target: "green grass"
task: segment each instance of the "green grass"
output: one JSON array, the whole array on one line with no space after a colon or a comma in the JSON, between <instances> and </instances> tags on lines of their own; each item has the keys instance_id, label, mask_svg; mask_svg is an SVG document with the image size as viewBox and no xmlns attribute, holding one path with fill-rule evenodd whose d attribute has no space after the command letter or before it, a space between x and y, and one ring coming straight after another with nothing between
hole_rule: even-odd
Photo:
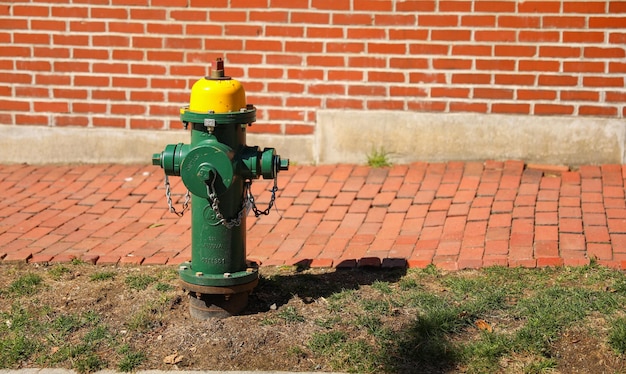
<instances>
[{"instance_id":1,"label":"green grass","mask_svg":"<svg viewBox=\"0 0 626 374\"><path fill-rule=\"evenodd\" d=\"M626 318L618 314L626 307L626 277L621 272L593 265L580 268L530 269L493 267L476 272L459 272L443 275L434 267L410 271L395 283L376 280L369 286L373 291L365 295L357 290L345 290L327 296L327 308L330 313L340 315L335 319L317 319L315 324L326 330L311 337L307 346L315 357L329 356L332 370L355 372L409 372L418 366L427 372L446 372L462 366L468 373L499 372L502 358L520 355L526 357L522 370L526 373L544 373L557 368L557 361L554 357L554 345L567 329L591 323L588 317L600 314L608 317L618 315L608 326L606 341L618 355L626 355ZM398 311L415 314L411 323L400 328L391 323ZM368 334L370 339L356 338L349 334L351 325ZM479 320L487 324L491 330L481 330L476 326Z\"/></svg>"},{"instance_id":2,"label":"green grass","mask_svg":"<svg viewBox=\"0 0 626 374\"><path fill-rule=\"evenodd\" d=\"M139 334L159 324L161 318L168 305L170 295L164 293L175 289L168 283L172 278L171 271L165 270L154 277L140 274L126 277L123 283L131 290L142 290L154 284L157 292L148 297L145 305L136 313L128 317L128 326L109 326L104 315L96 309L79 311L71 308L71 299L68 308L53 307L49 302L49 288L55 288L54 283L47 287L47 282L58 283L63 282L66 275L75 272L74 266L85 266L78 263L69 265L60 265L43 269L38 274L34 271L19 271L14 272L16 278L0 290L0 301L7 306L0 308L0 369L17 369L24 365L40 367L68 367L79 373L87 373L109 368L115 368L120 371L133 371L147 358L142 351L124 347L119 335L115 332L125 327L134 327ZM113 279L119 274L115 271L98 271L82 280L96 282ZM117 353L117 360L110 363L103 357L103 352ZM62 295L54 295L56 301L66 296Z\"/></svg>"},{"instance_id":3,"label":"green grass","mask_svg":"<svg viewBox=\"0 0 626 374\"><path fill-rule=\"evenodd\" d=\"M59 280L66 274L71 273L71 269L63 265L57 265L52 268L49 271L50 276L55 280Z\"/></svg>"},{"instance_id":4,"label":"green grass","mask_svg":"<svg viewBox=\"0 0 626 374\"><path fill-rule=\"evenodd\" d=\"M626 355L626 317L620 317L613 320L611 324L610 332L608 340L609 345L614 351L620 355Z\"/></svg>"},{"instance_id":5,"label":"green grass","mask_svg":"<svg viewBox=\"0 0 626 374\"><path fill-rule=\"evenodd\" d=\"M90 281L103 281L116 278L117 273L114 271L100 271L102 272L97 272L90 275Z\"/></svg>"},{"instance_id":6,"label":"green grass","mask_svg":"<svg viewBox=\"0 0 626 374\"><path fill-rule=\"evenodd\" d=\"M367 156L367 162L369 166L376 168L387 167L391 165L388 159L388 154L384 148L377 149L373 148Z\"/></svg>"},{"instance_id":7,"label":"green grass","mask_svg":"<svg viewBox=\"0 0 626 374\"><path fill-rule=\"evenodd\" d=\"M133 349L127 344L121 347L117 352L122 356L117 366L118 370L122 372L128 372L132 371L136 369L146 360L146 355L142 352L138 352Z\"/></svg>"},{"instance_id":8,"label":"green grass","mask_svg":"<svg viewBox=\"0 0 626 374\"><path fill-rule=\"evenodd\" d=\"M40 275L32 273L27 273L11 283L9 287L6 292L15 296L21 296L32 295L38 292L42 284L43 279Z\"/></svg>"},{"instance_id":9,"label":"green grass","mask_svg":"<svg viewBox=\"0 0 626 374\"><path fill-rule=\"evenodd\" d=\"M135 275L128 275L125 279L125 284L130 288L136 290L145 290L150 284L154 283L157 279L156 277L145 274L139 274Z\"/></svg>"}]
</instances>

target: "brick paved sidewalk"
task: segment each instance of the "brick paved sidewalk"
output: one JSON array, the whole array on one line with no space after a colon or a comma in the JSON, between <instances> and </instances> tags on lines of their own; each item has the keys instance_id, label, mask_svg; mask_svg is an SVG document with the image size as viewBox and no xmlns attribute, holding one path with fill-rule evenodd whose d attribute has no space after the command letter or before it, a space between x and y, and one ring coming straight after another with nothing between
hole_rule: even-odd
<instances>
[{"instance_id":1,"label":"brick paved sidewalk","mask_svg":"<svg viewBox=\"0 0 626 374\"><path fill-rule=\"evenodd\" d=\"M296 166L279 174L278 212L260 218L248 217L248 257L265 265L307 263L313 266L349 266L368 265L424 267L432 263L444 269L476 268L493 265L537 267L557 265L585 265L592 259L603 265L626 270L626 206L624 198L625 165L581 166L576 172L547 167L543 168L529 167L518 161L484 162L417 163L378 169L354 165ZM162 169L146 165L102 165L58 166L0 165L0 262L66 262L76 258L98 264L178 264L190 257L190 214L180 217L168 212L164 194ZM258 205L268 204L272 181L259 180L252 184ZM171 177L173 194L179 208L185 189L179 178Z\"/></svg>"}]
</instances>

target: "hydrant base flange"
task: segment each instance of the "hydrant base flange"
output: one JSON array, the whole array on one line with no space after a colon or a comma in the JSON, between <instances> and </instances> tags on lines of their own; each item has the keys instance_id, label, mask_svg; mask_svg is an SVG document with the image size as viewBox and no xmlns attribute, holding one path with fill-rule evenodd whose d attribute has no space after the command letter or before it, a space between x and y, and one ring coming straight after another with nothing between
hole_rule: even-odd
<instances>
[{"instance_id":1,"label":"hydrant base flange","mask_svg":"<svg viewBox=\"0 0 626 374\"><path fill-rule=\"evenodd\" d=\"M197 288L200 287L210 287L215 288L236 286L249 283L258 280L258 270L253 268L242 271L230 273L212 274L207 274L198 272L192 268L191 262L185 262L179 266L179 275L182 281ZM213 292L216 293L223 293L221 292Z\"/></svg>"},{"instance_id":2,"label":"hydrant base flange","mask_svg":"<svg viewBox=\"0 0 626 374\"><path fill-rule=\"evenodd\" d=\"M190 310L190 316L197 320L216 319L220 319L239 314L244 310L248 302L248 296L258 284L258 278L253 281L245 284L241 284L231 287L223 287L199 286L181 281L182 288L189 292Z\"/></svg>"}]
</instances>

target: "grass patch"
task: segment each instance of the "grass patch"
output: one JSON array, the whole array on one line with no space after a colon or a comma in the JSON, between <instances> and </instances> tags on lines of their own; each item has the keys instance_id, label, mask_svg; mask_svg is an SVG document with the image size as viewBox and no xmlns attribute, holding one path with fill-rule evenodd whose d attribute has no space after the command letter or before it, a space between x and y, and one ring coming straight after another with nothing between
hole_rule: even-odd
<instances>
[{"instance_id":1,"label":"grass patch","mask_svg":"<svg viewBox=\"0 0 626 374\"><path fill-rule=\"evenodd\" d=\"M426 372L449 372L461 367L469 373L500 372L503 358L520 355L525 356L522 371L528 373L543 373L559 367L553 349L562 332L573 326L584 326L592 315L612 316L626 305L626 283L624 275L617 271L593 265L585 268L535 269L513 269L494 267L480 271L458 272L443 275L435 268L411 270L395 284L377 279L369 286L373 292L361 293L356 290L343 290L327 297L327 311L342 317L335 319L317 319L315 324L328 330L311 337L307 346L314 356L330 355L333 370L365 372L410 372L418 366ZM606 340L616 353L622 355L626 354L626 317L613 318ZM400 311L414 314L413 321L400 327L394 325L394 317ZM365 339L347 333L351 325L366 333L371 338ZM359 364L353 355L360 356Z\"/></svg>"},{"instance_id":2,"label":"grass patch","mask_svg":"<svg viewBox=\"0 0 626 374\"><path fill-rule=\"evenodd\" d=\"M49 270L49 275L55 280L59 280L66 274L71 273L71 269L63 265L57 265L55 266Z\"/></svg>"},{"instance_id":3,"label":"grass patch","mask_svg":"<svg viewBox=\"0 0 626 374\"><path fill-rule=\"evenodd\" d=\"M621 317L613 320L610 326L610 330L608 340L610 347L617 353L621 355L626 354L626 317Z\"/></svg>"},{"instance_id":4,"label":"grass patch","mask_svg":"<svg viewBox=\"0 0 626 374\"><path fill-rule=\"evenodd\" d=\"M391 165L388 159L388 154L383 147L378 149L373 148L367 156L367 162L368 166L376 168L387 167Z\"/></svg>"},{"instance_id":5,"label":"grass patch","mask_svg":"<svg viewBox=\"0 0 626 374\"><path fill-rule=\"evenodd\" d=\"M158 280L156 277L146 274L139 274L135 275L130 275L126 276L125 280L125 284L131 289L138 290L144 290L151 284Z\"/></svg>"},{"instance_id":6,"label":"grass patch","mask_svg":"<svg viewBox=\"0 0 626 374\"><path fill-rule=\"evenodd\" d=\"M113 271L100 271L102 272L97 272L90 275L90 281L95 281L93 282L102 281L113 279L116 277L117 273Z\"/></svg>"},{"instance_id":7,"label":"grass patch","mask_svg":"<svg viewBox=\"0 0 626 374\"><path fill-rule=\"evenodd\" d=\"M134 350L127 344L119 348L118 353L122 356L117 366L118 370L122 372L128 372L132 371L136 369L146 360L146 355L142 352L138 352Z\"/></svg>"},{"instance_id":8,"label":"grass patch","mask_svg":"<svg viewBox=\"0 0 626 374\"><path fill-rule=\"evenodd\" d=\"M38 292L43 281L43 279L40 275L32 273L28 273L18 278L18 279L11 283L6 292L15 296L26 296L32 295Z\"/></svg>"}]
</instances>

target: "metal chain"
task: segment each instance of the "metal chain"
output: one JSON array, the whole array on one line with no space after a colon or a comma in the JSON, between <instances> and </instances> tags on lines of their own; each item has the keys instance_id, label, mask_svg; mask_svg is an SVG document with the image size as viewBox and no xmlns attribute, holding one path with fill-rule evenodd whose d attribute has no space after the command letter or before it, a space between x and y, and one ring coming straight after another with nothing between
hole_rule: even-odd
<instances>
[{"instance_id":1,"label":"metal chain","mask_svg":"<svg viewBox=\"0 0 626 374\"><path fill-rule=\"evenodd\" d=\"M257 218L262 215L269 215L270 212L275 203L276 193L278 191L277 180L277 176L275 176L274 181L274 185L271 191L271 197L268 206L265 210L260 210L256 205L255 200L252 194L250 186L252 185L250 180L247 181L247 199L251 208Z\"/></svg>"},{"instance_id":2,"label":"metal chain","mask_svg":"<svg viewBox=\"0 0 626 374\"><path fill-rule=\"evenodd\" d=\"M173 205L171 195L171 189L167 173L165 175L165 183L164 181L165 188L165 192L169 209L170 212L175 214L181 218L189 207L190 193L188 189L185 195L185 199L182 204L182 211L177 211Z\"/></svg>"},{"instance_id":3,"label":"metal chain","mask_svg":"<svg viewBox=\"0 0 626 374\"><path fill-rule=\"evenodd\" d=\"M244 215L250 208L256 217L263 215L269 215L275 203L276 193L278 191L277 180L275 176L273 186L271 190L271 195L270 200L266 209L260 210L257 206L251 190L251 180L246 180L244 184L244 197L241 209L238 213L237 217L229 220L224 217L219 208L220 202L214 187L215 179L214 177L209 185L207 183L207 193L209 201L218 221L215 225L221 224L230 229L236 226L240 226ZM167 174L165 174L165 192L167 200L167 204L170 212L182 217L189 208L190 194L188 189L185 195L185 198L182 204L182 209L178 212L173 205L171 194L171 188Z\"/></svg>"},{"instance_id":4,"label":"metal chain","mask_svg":"<svg viewBox=\"0 0 626 374\"><path fill-rule=\"evenodd\" d=\"M215 179L217 178L213 178L210 184L207 184L207 191L208 199L215 214L218 221L214 225L222 224L228 229L241 225L242 219L245 213L246 209L246 201L244 200L241 208L236 218L231 219L229 220L224 217L219 208L219 200L216 192L214 187Z\"/></svg>"}]
</instances>

